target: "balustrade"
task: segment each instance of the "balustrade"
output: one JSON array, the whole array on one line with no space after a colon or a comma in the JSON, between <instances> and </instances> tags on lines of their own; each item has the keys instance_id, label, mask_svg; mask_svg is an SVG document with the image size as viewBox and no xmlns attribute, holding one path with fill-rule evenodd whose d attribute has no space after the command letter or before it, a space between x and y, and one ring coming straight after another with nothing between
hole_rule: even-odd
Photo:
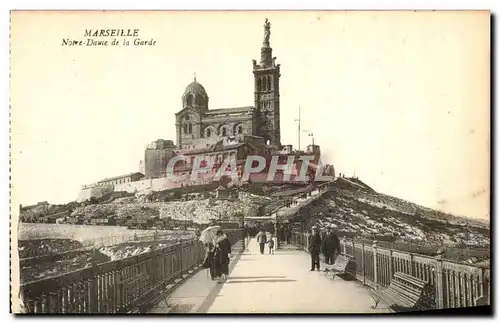
<instances>
[{"instance_id":1,"label":"balustrade","mask_svg":"<svg viewBox=\"0 0 500 323\"><path fill-rule=\"evenodd\" d=\"M120 260L108 262L68 273L66 274L21 285L21 296L27 313L126 313L134 310L165 291L167 285L172 284L186 272L202 262L206 251L198 240L191 240L157 250ZM242 239L242 230L224 230L232 244Z\"/></svg>"},{"instance_id":2,"label":"balustrade","mask_svg":"<svg viewBox=\"0 0 500 323\"><path fill-rule=\"evenodd\" d=\"M435 257L426 256L379 247L376 242L372 245L357 242L353 240L342 238L340 249L342 253L353 257L356 264L356 279L373 288L388 287L394 274L399 271L408 274L425 281L435 290L436 309L477 306L479 302L485 301L486 304L490 305L490 269L456 262L450 260L442 259L442 254ZM307 240L308 234L295 232L292 243L307 250Z\"/></svg>"}]
</instances>

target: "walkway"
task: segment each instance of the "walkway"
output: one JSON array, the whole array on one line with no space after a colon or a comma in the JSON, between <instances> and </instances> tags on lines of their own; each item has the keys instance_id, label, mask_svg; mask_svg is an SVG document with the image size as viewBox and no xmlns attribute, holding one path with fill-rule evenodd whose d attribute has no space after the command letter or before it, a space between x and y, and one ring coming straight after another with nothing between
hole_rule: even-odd
<instances>
[{"instance_id":1,"label":"walkway","mask_svg":"<svg viewBox=\"0 0 500 323\"><path fill-rule=\"evenodd\" d=\"M327 278L323 272L310 272L310 257L306 252L290 248L276 251L274 255L260 255L257 244L253 238L250 244L250 250L242 253L233 258L228 281L222 285L212 282L207 276L206 269L199 272L183 284L173 293L168 301L170 309L163 303L153 310L153 313L177 312L190 313L383 313L388 311L382 303L376 311L370 308L373 302L368 289L355 281L346 281L338 277L333 280Z\"/></svg>"}]
</instances>

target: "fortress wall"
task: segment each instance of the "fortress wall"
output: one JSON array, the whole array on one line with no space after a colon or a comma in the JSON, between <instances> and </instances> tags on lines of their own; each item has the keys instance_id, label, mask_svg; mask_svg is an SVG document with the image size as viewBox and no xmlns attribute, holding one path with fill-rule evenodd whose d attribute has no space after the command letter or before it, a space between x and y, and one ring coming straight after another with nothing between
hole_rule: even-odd
<instances>
[{"instance_id":1,"label":"fortress wall","mask_svg":"<svg viewBox=\"0 0 500 323\"><path fill-rule=\"evenodd\" d=\"M114 191L116 192L121 191L125 191L129 193L132 193L146 190L151 189L153 184L152 183L153 179L145 179L147 180L142 180L138 181L119 184L115 185L114 187Z\"/></svg>"}]
</instances>

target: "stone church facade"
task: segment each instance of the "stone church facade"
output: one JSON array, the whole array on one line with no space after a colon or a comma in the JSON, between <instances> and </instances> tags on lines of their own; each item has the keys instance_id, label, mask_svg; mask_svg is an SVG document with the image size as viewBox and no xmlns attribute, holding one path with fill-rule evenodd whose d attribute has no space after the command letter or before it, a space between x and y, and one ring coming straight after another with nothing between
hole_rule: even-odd
<instances>
[{"instance_id":1,"label":"stone church facade","mask_svg":"<svg viewBox=\"0 0 500 323\"><path fill-rule=\"evenodd\" d=\"M280 64L276 64L276 57L272 57L272 49L270 45L270 29L271 25L266 18L264 26L264 39L262 44L260 61L253 60L252 70L254 79L254 105L221 109L209 109L209 96L203 85L195 79L186 88L182 96L182 109L175 114L176 141L159 139L145 146L144 162L140 162L141 174L147 179L162 178L167 176L167 165L172 158L179 155L187 157L182 161L176 161L176 173L189 173L192 168L197 156L212 157L215 162L214 169L218 169L228 157L236 157L238 171L243 168L248 155L254 155L263 156L269 164L271 157L278 155L280 162L286 162L291 155L297 160L303 155L307 154L313 156L313 164L318 162L320 157L320 147L314 144L308 145L306 151L293 150L292 145L283 145L281 141L280 120ZM201 182L181 183L181 185L200 185ZM297 162L298 170L302 162Z\"/></svg>"},{"instance_id":2,"label":"stone church facade","mask_svg":"<svg viewBox=\"0 0 500 323\"><path fill-rule=\"evenodd\" d=\"M267 145L277 149L281 149L280 122L280 98L279 93L280 65L275 63L276 58L272 56L272 49L269 42L270 32L270 23L266 20L264 27L264 40L262 46L260 64L253 60L254 87L254 106L249 106L221 109L209 109L209 97L204 87L196 79L187 86L182 97L182 110L175 114L176 126L176 138L177 148L181 150L199 149L208 147L227 137L236 137L253 136L262 137Z\"/></svg>"}]
</instances>

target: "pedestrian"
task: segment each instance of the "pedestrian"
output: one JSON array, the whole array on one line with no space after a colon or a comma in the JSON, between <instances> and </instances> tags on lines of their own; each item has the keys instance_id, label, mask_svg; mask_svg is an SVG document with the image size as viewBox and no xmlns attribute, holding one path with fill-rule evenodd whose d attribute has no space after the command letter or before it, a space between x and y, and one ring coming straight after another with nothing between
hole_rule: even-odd
<instances>
[{"instance_id":1,"label":"pedestrian","mask_svg":"<svg viewBox=\"0 0 500 323\"><path fill-rule=\"evenodd\" d=\"M271 238L268 242L269 252L269 254L274 254L274 241L272 237Z\"/></svg>"},{"instance_id":2,"label":"pedestrian","mask_svg":"<svg viewBox=\"0 0 500 323\"><path fill-rule=\"evenodd\" d=\"M231 251L231 245L226 235L219 229L216 234L214 253L214 257L215 277L218 278L218 283L222 283L226 281L229 273L229 263Z\"/></svg>"},{"instance_id":3,"label":"pedestrian","mask_svg":"<svg viewBox=\"0 0 500 323\"><path fill-rule=\"evenodd\" d=\"M329 228L328 226L326 235L324 237L322 245L322 251L325 258L325 263L331 266L334 262L334 258L335 246L334 247L335 240L335 236L330 227Z\"/></svg>"},{"instance_id":4,"label":"pedestrian","mask_svg":"<svg viewBox=\"0 0 500 323\"><path fill-rule=\"evenodd\" d=\"M282 224L279 228L278 235L278 239L279 241L284 243L285 241L285 226L283 225Z\"/></svg>"},{"instance_id":5,"label":"pedestrian","mask_svg":"<svg viewBox=\"0 0 500 323\"><path fill-rule=\"evenodd\" d=\"M321 246L322 242L319 230L316 226L312 226L312 235L309 236L309 249L308 247L311 257L311 270L309 271L314 271L315 266L318 271L320 270L319 254L320 256Z\"/></svg>"},{"instance_id":6,"label":"pedestrian","mask_svg":"<svg viewBox=\"0 0 500 323\"><path fill-rule=\"evenodd\" d=\"M245 250L248 251L249 251L250 234L250 231L248 225L245 225L244 230L244 236Z\"/></svg>"},{"instance_id":7,"label":"pedestrian","mask_svg":"<svg viewBox=\"0 0 500 323\"><path fill-rule=\"evenodd\" d=\"M331 230L333 244L332 263L335 263L337 255L339 255L341 252L341 244L339 239L337 235L332 231Z\"/></svg>"},{"instance_id":8,"label":"pedestrian","mask_svg":"<svg viewBox=\"0 0 500 323\"><path fill-rule=\"evenodd\" d=\"M211 278L211 280L215 280L215 276L214 255L214 244L209 242L204 244L206 255L203 263L202 268L207 268Z\"/></svg>"},{"instance_id":9,"label":"pedestrian","mask_svg":"<svg viewBox=\"0 0 500 323\"><path fill-rule=\"evenodd\" d=\"M265 245L267 242L267 236L263 229L262 228L258 234L257 233L256 239L259 244L260 249L260 253L263 254L264 254L264 249Z\"/></svg>"}]
</instances>

